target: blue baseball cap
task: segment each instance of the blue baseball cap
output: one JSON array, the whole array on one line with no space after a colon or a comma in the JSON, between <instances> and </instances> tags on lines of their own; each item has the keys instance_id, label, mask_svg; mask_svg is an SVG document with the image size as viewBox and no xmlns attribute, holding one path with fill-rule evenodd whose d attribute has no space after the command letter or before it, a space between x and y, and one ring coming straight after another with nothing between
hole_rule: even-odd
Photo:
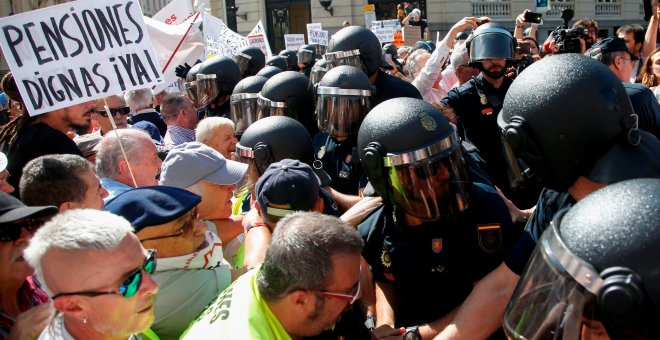
<instances>
[{"instance_id":1,"label":"blue baseball cap","mask_svg":"<svg viewBox=\"0 0 660 340\"><path fill-rule=\"evenodd\" d=\"M311 211L319 197L320 185L319 180L310 166L297 160L284 159L278 162L272 163L256 183L255 190L256 198L262 213L280 218L296 211ZM269 206L269 203L277 205L288 205L290 208L285 209Z\"/></svg>"}]
</instances>

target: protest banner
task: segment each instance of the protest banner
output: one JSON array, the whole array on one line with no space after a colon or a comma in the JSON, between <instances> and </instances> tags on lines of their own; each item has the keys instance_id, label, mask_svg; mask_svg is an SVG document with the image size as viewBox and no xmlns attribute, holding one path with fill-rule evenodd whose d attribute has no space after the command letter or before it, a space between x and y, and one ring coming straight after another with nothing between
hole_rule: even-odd
<instances>
[{"instance_id":1,"label":"protest banner","mask_svg":"<svg viewBox=\"0 0 660 340\"><path fill-rule=\"evenodd\" d=\"M328 46L328 31L322 30L311 30L313 31L309 31L309 39L308 39L310 44L316 44L324 46Z\"/></svg>"},{"instance_id":2,"label":"protest banner","mask_svg":"<svg viewBox=\"0 0 660 340\"><path fill-rule=\"evenodd\" d=\"M206 45L206 57L209 58L215 56L225 56L232 57L240 49L248 45L246 38L234 32L226 26L222 20L209 14L205 14L203 20L204 34L204 41Z\"/></svg>"},{"instance_id":3,"label":"protest banner","mask_svg":"<svg viewBox=\"0 0 660 340\"><path fill-rule=\"evenodd\" d=\"M173 0L164 7L157 13L152 16L154 20L165 23L169 25L177 25L182 23L191 17L195 15L196 12L194 8L191 0Z\"/></svg>"},{"instance_id":4,"label":"protest banner","mask_svg":"<svg viewBox=\"0 0 660 340\"><path fill-rule=\"evenodd\" d=\"M391 27L395 28L398 26L400 26L400 22L396 19L392 19L390 20L383 20L382 22L382 26L385 27Z\"/></svg>"},{"instance_id":5,"label":"protest banner","mask_svg":"<svg viewBox=\"0 0 660 340\"><path fill-rule=\"evenodd\" d=\"M421 40L421 27L419 26L413 26L409 25L404 27L403 28L403 38L405 45L409 46L413 46L417 41Z\"/></svg>"},{"instance_id":6,"label":"protest banner","mask_svg":"<svg viewBox=\"0 0 660 340\"><path fill-rule=\"evenodd\" d=\"M80 0L38 10L0 18L0 45L15 79L27 110L32 116L130 90L149 87L163 83L160 65L155 55L143 18L139 2L135 0L122 0L90 1Z\"/></svg>"},{"instance_id":7,"label":"protest banner","mask_svg":"<svg viewBox=\"0 0 660 340\"><path fill-rule=\"evenodd\" d=\"M267 37L266 32L261 20L257 24L253 29L248 35L248 44L256 46L260 48L267 58L269 58L273 55ZM250 36L255 43L255 44L250 43Z\"/></svg>"},{"instance_id":8,"label":"protest banner","mask_svg":"<svg viewBox=\"0 0 660 340\"><path fill-rule=\"evenodd\" d=\"M284 35L285 45L285 49L294 51L298 51L299 50L301 46L305 45L305 38L304 34L286 34Z\"/></svg>"},{"instance_id":9,"label":"protest banner","mask_svg":"<svg viewBox=\"0 0 660 340\"><path fill-rule=\"evenodd\" d=\"M203 55L205 48L204 40L199 28L202 21L199 11L194 16L177 25L169 25L165 23L159 22L151 18L144 17L145 23L154 48L155 53L162 68L164 83L156 86L153 89L156 93L161 91L173 82L177 81L177 77L175 71L176 66L186 63L192 65Z\"/></svg>"},{"instance_id":10,"label":"protest banner","mask_svg":"<svg viewBox=\"0 0 660 340\"><path fill-rule=\"evenodd\" d=\"M391 27L386 27L388 28L379 28L372 30L374 33L378 38L381 44L389 43L390 42L394 41L394 37L395 29Z\"/></svg>"}]
</instances>

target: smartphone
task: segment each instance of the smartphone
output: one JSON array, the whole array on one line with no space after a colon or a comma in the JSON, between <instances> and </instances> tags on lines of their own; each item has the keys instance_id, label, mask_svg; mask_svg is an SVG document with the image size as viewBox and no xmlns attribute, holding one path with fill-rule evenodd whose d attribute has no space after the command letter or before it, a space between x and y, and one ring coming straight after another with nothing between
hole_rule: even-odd
<instances>
[{"instance_id":1,"label":"smartphone","mask_svg":"<svg viewBox=\"0 0 660 340\"><path fill-rule=\"evenodd\" d=\"M517 53L520 54L531 54L531 43L529 42L518 42L517 45Z\"/></svg>"},{"instance_id":2,"label":"smartphone","mask_svg":"<svg viewBox=\"0 0 660 340\"><path fill-rule=\"evenodd\" d=\"M527 12L524 14L524 18L525 22L540 24L542 19L542 14L540 13L531 12Z\"/></svg>"},{"instance_id":3,"label":"smartphone","mask_svg":"<svg viewBox=\"0 0 660 340\"><path fill-rule=\"evenodd\" d=\"M390 54L385 54L385 59L390 60L392 60L392 55Z\"/></svg>"}]
</instances>

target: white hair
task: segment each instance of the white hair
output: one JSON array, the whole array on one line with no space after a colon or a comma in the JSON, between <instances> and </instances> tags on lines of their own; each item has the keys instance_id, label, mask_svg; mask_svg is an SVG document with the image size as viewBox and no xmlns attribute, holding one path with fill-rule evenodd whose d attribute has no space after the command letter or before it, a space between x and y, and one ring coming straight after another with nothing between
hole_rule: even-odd
<instances>
[{"instance_id":1,"label":"white hair","mask_svg":"<svg viewBox=\"0 0 660 340\"><path fill-rule=\"evenodd\" d=\"M212 139L216 128L223 126L230 126L234 131L235 125L233 121L227 118L221 117L207 117L199 122L197 126L195 134L197 142L204 143Z\"/></svg>"},{"instance_id":2,"label":"white hair","mask_svg":"<svg viewBox=\"0 0 660 340\"><path fill-rule=\"evenodd\" d=\"M152 90L148 88L144 88L142 89L132 90L125 93L124 97L126 104L130 107L131 111L135 112L139 110L152 107L152 103L153 97Z\"/></svg>"},{"instance_id":3,"label":"white hair","mask_svg":"<svg viewBox=\"0 0 660 340\"><path fill-rule=\"evenodd\" d=\"M468 55L467 48L464 41L456 42L453 50L450 56L450 64L455 71L458 66L464 66L468 65L469 61L469 57Z\"/></svg>"},{"instance_id":4,"label":"white hair","mask_svg":"<svg viewBox=\"0 0 660 340\"><path fill-rule=\"evenodd\" d=\"M95 165L98 176L102 178L105 177L116 179L120 174L119 163L125 159L118 142L117 135L118 134L126 155L131 163L138 163L144 158L144 149L145 143L153 143L150 136L142 130L129 128L117 129L105 135L101 140L97 147L96 165Z\"/></svg>"},{"instance_id":5,"label":"white hair","mask_svg":"<svg viewBox=\"0 0 660 340\"><path fill-rule=\"evenodd\" d=\"M92 209L71 209L54 217L37 231L24 251L24 258L35 271L43 287L49 295L53 294L48 288L43 275L41 264L43 256L51 249L76 250L109 250L118 247L121 242L133 229L129 222L125 219L109 212Z\"/></svg>"}]
</instances>

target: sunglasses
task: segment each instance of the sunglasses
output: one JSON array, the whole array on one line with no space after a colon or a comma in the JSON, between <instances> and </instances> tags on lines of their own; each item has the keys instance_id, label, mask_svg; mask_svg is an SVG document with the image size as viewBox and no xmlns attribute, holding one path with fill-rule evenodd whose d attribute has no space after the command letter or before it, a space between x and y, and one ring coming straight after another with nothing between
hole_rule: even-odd
<instances>
[{"instance_id":1,"label":"sunglasses","mask_svg":"<svg viewBox=\"0 0 660 340\"><path fill-rule=\"evenodd\" d=\"M114 116L118 114L125 116L129 115L130 111L131 111L129 106L123 106L125 107L115 108L111 108L109 109L112 115ZM107 112L104 110L96 110L96 113L104 117L108 117Z\"/></svg>"},{"instance_id":2,"label":"sunglasses","mask_svg":"<svg viewBox=\"0 0 660 340\"><path fill-rule=\"evenodd\" d=\"M131 272L126 278L117 291L103 292L82 291L78 292L62 293L57 294L51 297L52 300L62 296L70 296L77 295L90 297L94 297L104 295L120 295L125 298L129 298L135 295L138 291L141 285L143 276L142 270L149 274L154 274L156 267L156 249L148 249L149 254L143 265Z\"/></svg>"},{"instance_id":3,"label":"sunglasses","mask_svg":"<svg viewBox=\"0 0 660 340\"><path fill-rule=\"evenodd\" d=\"M0 242L12 242L17 240L20 238L22 229L24 228L31 234L33 234L51 218L52 216L41 218L29 218L18 222L2 223L0 225Z\"/></svg>"},{"instance_id":4,"label":"sunglasses","mask_svg":"<svg viewBox=\"0 0 660 340\"><path fill-rule=\"evenodd\" d=\"M359 271L357 287L356 291L353 295L338 293L324 291L320 291L320 295L321 294L325 296L344 300L349 301L349 304L353 305L355 301L359 298L361 289L360 277L361 273L361 265L360 267L360 271Z\"/></svg>"},{"instance_id":5,"label":"sunglasses","mask_svg":"<svg viewBox=\"0 0 660 340\"><path fill-rule=\"evenodd\" d=\"M198 213L197 207L194 207L189 214L178 231L172 234L141 239L140 242L142 243L147 241L151 241L175 237L184 236L184 237L190 235L194 227L194 219L197 218L197 211Z\"/></svg>"}]
</instances>

